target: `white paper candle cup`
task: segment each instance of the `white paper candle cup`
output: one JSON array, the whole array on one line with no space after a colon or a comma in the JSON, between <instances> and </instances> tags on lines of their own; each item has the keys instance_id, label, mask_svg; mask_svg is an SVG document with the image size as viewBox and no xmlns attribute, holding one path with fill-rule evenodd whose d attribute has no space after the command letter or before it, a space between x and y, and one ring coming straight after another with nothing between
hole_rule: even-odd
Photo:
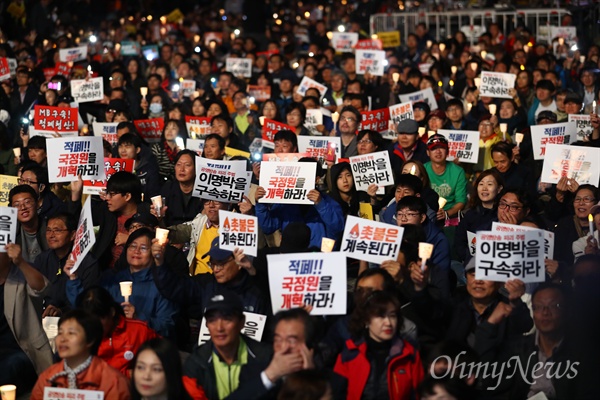
<instances>
[{"instance_id":1,"label":"white paper candle cup","mask_svg":"<svg viewBox=\"0 0 600 400\"><path fill-rule=\"evenodd\" d=\"M121 294L126 300L127 302L129 297L132 293L132 288L133 282L131 281L121 281L123 282L119 282Z\"/></svg>"},{"instance_id":2,"label":"white paper candle cup","mask_svg":"<svg viewBox=\"0 0 600 400\"><path fill-rule=\"evenodd\" d=\"M21 148L17 147L15 148L13 148L13 150L15 157L20 158L21 156Z\"/></svg>"},{"instance_id":3,"label":"white paper candle cup","mask_svg":"<svg viewBox=\"0 0 600 400\"><path fill-rule=\"evenodd\" d=\"M14 385L8 384L10 385L6 385L0 386L0 391L1 399L4 400L15 400L16 398L16 391L17 387Z\"/></svg>"},{"instance_id":4,"label":"white paper candle cup","mask_svg":"<svg viewBox=\"0 0 600 400\"><path fill-rule=\"evenodd\" d=\"M439 209L443 209L447 202L448 201L444 198L442 197L439 197L438 200Z\"/></svg>"},{"instance_id":5,"label":"white paper candle cup","mask_svg":"<svg viewBox=\"0 0 600 400\"><path fill-rule=\"evenodd\" d=\"M162 245L168 242L169 230L160 228L156 228L156 231L155 238L158 239L159 243Z\"/></svg>"}]
</instances>

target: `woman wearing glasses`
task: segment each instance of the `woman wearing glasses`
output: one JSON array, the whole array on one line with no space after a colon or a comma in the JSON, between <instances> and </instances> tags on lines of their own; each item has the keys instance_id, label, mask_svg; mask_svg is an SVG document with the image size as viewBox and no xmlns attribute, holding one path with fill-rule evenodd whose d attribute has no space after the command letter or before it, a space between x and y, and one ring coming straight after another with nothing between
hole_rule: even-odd
<instances>
[{"instance_id":1,"label":"woman wearing glasses","mask_svg":"<svg viewBox=\"0 0 600 400\"><path fill-rule=\"evenodd\" d=\"M137 319L147 322L149 327L153 329L162 336L167 337L172 336L174 329L174 318L178 310L175 304L163 297L159 292L153 280L152 269L156 263L161 264L164 257L164 249L157 241L153 244L154 232L146 228L141 228L130 234L125 247L126 256L129 267L114 273L108 270L101 279L100 285L107 289L115 300L121 303L126 318ZM64 271L69 277L66 288L69 301L74 304L77 297L83 290L83 285L76 272L72 274L73 261L68 261ZM131 295L126 298L121 295L120 282L132 282Z\"/></svg>"}]
</instances>

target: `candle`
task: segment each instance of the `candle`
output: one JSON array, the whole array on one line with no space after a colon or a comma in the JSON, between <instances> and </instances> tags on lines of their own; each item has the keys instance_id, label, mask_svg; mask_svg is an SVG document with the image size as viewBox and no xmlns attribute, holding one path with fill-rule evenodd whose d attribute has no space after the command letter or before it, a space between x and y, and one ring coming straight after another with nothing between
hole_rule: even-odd
<instances>
[{"instance_id":1,"label":"candle","mask_svg":"<svg viewBox=\"0 0 600 400\"><path fill-rule=\"evenodd\" d=\"M433 248L433 244L423 242L419 242L419 259L420 257L422 262L421 269L423 271L424 271L426 264L427 261L431 256Z\"/></svg>"},{"instance_id":2,"label":"candle","mask_svg":"<svg viewBox=\"0 0 600 400\"><path fill-rule=\"evenodd\" d=\"M490 114L495 115L496 113L496 104L489 104L489 110Z\"/></svg>"},{"instance_id":3,"label":"candle","mask_svg":"<svg viewBox=\"0 0 600 400\"><path fill-rule=\"evenodd\" d=\"M265 121L265 117L264 116L260 116L259 119L260 125L263 126Z\"/></svg>"},{"instance_id":4,"label":"candle","mask_svg":"<svg viewBox=\"0 0 600 400\"><path fill-rule=\"evenodd\" d=\"M566 40L562 37L558 38L558 43L560 46L564 45L565 41Z\"/></svg>"},{"instance_id":5,"label":"candle","mask_svg":"<svg viewBox=\"0 0 600 400\"><path fill-rule=\"evenodd\" d=\"M335 125L339 120L339 114L337 111L335 112L331 115L331 118Z\"/></svg>"},{"instance_id":6,"label":"candle","mask_svg":"<svg viewBox=\"0 0 600 400\"><path fill-rule=\"evenodd\" d=\"M169 232L169 230L160 228L156 228L155 238L158 239L159 243L162 245L166 244L168 240Z\"/></svg>"},{"instance_id":7,"label":"candle","mask_svg":"<svg viewBox=\"0 0 600 400\"><path fill-rule=\"evenodd\" d=\"M393 81L395 84L399 81L400 74L396 72L395 71L392 75Z\"/></svg>"},{"instance_id":8,"label":"candle","mask_svg":"<svg viewBox=\"0 0 600 400\"><path fill-rule=\"evenodd\" d=\"M474 83L477 88L479 88L480 87L481 79L482 78L474 78Z\"/></svg>"},{"instance_id":9,"label":"candle","mask_svg":"<svg viewBox=\"0 0 600 400\"><path fill-rule=\"evenodd\" d=\"M591 213L588 215L589 227L589 235L593 237L594 230L593 226L593 222L594 218L592 214Z\"/></svg>"},{"instance_id":10,"label":"candle","mask_svg":"<svg viewBox=\"0 0 600 400\"><path fill-rule=\"evenodd\" d=\"M13 150L15 157L20 158L21 156L21 149L20 147L17 147L13 148Z\"/></svg>"},{"instance_id":11,"label":"candle","mask_svg":"<svg viewBox=\"0 0 600 400\"><path fill-rule=\"evenodd\" d=\"M457 66L452 66L451 69L452 74L455 75L457 71Z\"/></svg>"},{"instance_id":12,"label":"candle","mask_svg":"<svg viewBox=\"0 0 600 400\"><path fill-rule=\"evenodd\" d=\"M579 60L581 64L585 63L586 56L585 55L581 55L583 56L580 56Z\"/></svg>"},{"instance_id":13,"label":"candle","mask_svg":"<svg viewBox=\"0 0 600 400\"><path fill-rule=\"evenodd\" d=\"M416 171L416 165L413 165L411 168L410 173L411 175L415 175Z\"/></svg>"},{"instance_id":14,"label":"candle","mask_svg":"<svg viewBox=\"0 0 600 400\"><path fill-rule=\"evenodd\" d=\"M148 89L147 87L141 87L140 89L140 93L142 97L145 97L147 95Z\"/></svg>"},{"instance_id":15,"label":"candle","mask_svg":"<svg viewBox=\"0 0 600 400\"><path fill-rule=\"evenodd\" d=\"M432 45L434 43L430 40L429 39L426 43L427 48L430 48Z\"/></svg>"},{"instance_id":16,"label":"candle","mask_svg":"<svg viewBox=\"0 0 600 400\"><path fill-rule=\"evenodd\" d=\"M426 128L424 127L419 127L418 130L419 137L422 137L426 132Z\"/></svg>"},{"instance_id":17,"label":"candle","mask_svg":"<svg viewBox=\"0 0 600 400\"><path fill-rule=\"evenodd\" d=\"M500 125L500 129L503 134L503 140L506 140L507 126L507 124L505 123L501 123Z\"/></svg>"},{"instance_id":18,"label":"candle","mask_svg":"<svg viewBox=\"0 0 600 400\"><path fill-rule=\"evenodd\" d=\"M467 103L467 112L470 112L472 108L472 103Z\"/></svg>"},{"instance_id":19,"label":"candle","mask_svg":"<svg viewBox=\"0 0 600 400\"><path fill-rule=\"evenodd\" d=\"M430 130L426 133L428 133L428 138L429 138L436 134L436 132L432 130Z\"/></svg>"},{"instance_id":20,"label":"candle","mask_svg":"<svg viewBox=\"0 0 600 400\"><path fill-rule=\"evenodd\" d=\"M126 303L127 301L128 303L129 299L129 298L132 293L132 286L133 282L131 281L122 281L124 282L119 282L121 294L124 298Z\"/></svg>"},{"instance_id":21,"label":"candle","mask_svg":"<svg viewBox=\"0 0 600 400\"><path fill-rule=\"evenodd\" d=\"M596 101L594 100L592 104L592 113L595 114L596 114Z\"/></svg>"},{"instance_id":22,"label":"candle","mask_svg":"<svg viewBox=\"0 0 600 400\"><path fill-rule=\"evenodd\" d=\"M471 61L470 66L473 71L477 71L478 65L476 62L472 62Z\"/></svg>"},{"instance_id":23,"label":"candle","mask_svg":"<svg viewBox=\"0 0 600 400\"><path fill-rule=\"evenodd\" d=\"M438 201L439 209L443 209L447 202L447 200L443 197L440 196L438 199Z\"/></svg>"},{"instance_id":24,"label":"candle","mask_svg":"<svg viewBox=\"0 0 600 400\"><path fill-rule=\"evenodd\" d=\"M447 46L443 43L440 43L438 47L439 47L440 52L444 52L444 51L446 47Z\"/></svg>"},{"instance_id":25,"label":"candle","mask_svg":"<svg viewBox=\"0 0 600 400\"><path fill-rule=\"evenodd\" d=\"M480 54L481 54L481 58L484 60L486 59L487 53L485 50L482 50Z\"/></svg>"},{"instance_id":26,"label":"candle","mask_svg":"<svg viewBox=\"0 0 600 400\"><path fill-rule=\"evenodd\" d=\"M515 139L515 140L517 144L517 146L519 146L523 139L524 135L525 134L519 133L517 133Z\"/></svg>"},{"instance_id":27,"label":"candle","mask_svg":"<svg viewBox=\"0 0 600 400\"><path fill-rule=\"evenodd\" d=\"M451 89L452 89L454 85L454 81L452 80L450 80L449 83Z\"/></svg>"}]
</instances>

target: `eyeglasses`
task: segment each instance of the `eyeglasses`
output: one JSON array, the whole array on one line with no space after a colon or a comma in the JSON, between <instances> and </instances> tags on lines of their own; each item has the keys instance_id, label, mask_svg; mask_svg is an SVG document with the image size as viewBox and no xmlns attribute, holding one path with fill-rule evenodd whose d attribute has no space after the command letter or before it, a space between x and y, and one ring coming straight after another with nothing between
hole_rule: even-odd
<instances>
[{"instance_id":1,"label":"eyeglasses","mask_svg":"<svg viewBox=\"0 0 600 400\"><path fill-rule=\"evenodd\" d=\"M374 143L371 140L367 139L362 139L357 142L357 144L369 144Z\"/></svg>"},{"instance_id":2,"label":"eyeglasses","mask_svg":"<svg viewBox=\"0 0 600 400\"><path fill-rule=\"evenodd\" d=\"M344 120L349 123L352 122L354 122L354 124L357 120L351 117L341 117L341 120Z\"/></svg>"},{"instance_id":3,"label":"eyeglasses","mask_svg":"<svg viewBox=\"0 0 600 400\"><path fill-rule=\"evenodd\" d=\"M47 234L51 235L69 231L68 229L47 229L46 232Z\"/></svg>"},{"instance_id":4,"label":"eyeglasses","mask_svg":"<svg viewBox=\"0 0 600 400\"><path fill-rule=\"evenodd\" d=\"M12 203L12 207L19 209L22 205L25 208L29 208L35 204L35 201L31 199L26 199L21 202Z\"/></svg>"},{"instance_id":5,"label":"eyeglasses","mask_svg":"<svg viewBox=\"0 0 600 400\"><path fill-rule=\"evenodd\" d=\"M29 179L18 178L18 183L21 185L26 185L39 184L39 182L33 181Z\"/></svg>"},{"instance_id":6,"label":"eyeglasses","mask_svg":"<svg viewBox=\"0 0 600 400\"><path fill-rule=\"evenodd\" d=\"M577 197L572 201L575 203L590 203L595 202L595 200L594 198L589 196L584 196L586 197Z\"/></svg>"},{"instance_id":7,"label":"eyeglasses","mask_svg":"<svg viewBox=\"0 0 600 400\"><path fill-rule=\"evenodd\" d=\"M555 304L546 305L536 304L532 304L532 309L534 313L543 313L547 311L551 313L552 314L554 314L561 310L562 308L561 304L557 303Z\"/></svg>"},{"instance_id":8,"label":"eyeglasses","mask_svg":"<svg viewBox=\"0 0 600 400\"><path fill-rule=\"evenodd\" d=\"M504 202L500 202L498 206L499 208L503 210L507 208L512 212L516 212L524 208L522 207L524 206L510 205Z\"/></svg>"},{"instance_id":9,"label":"eyeglasses","mask_svg":"<svg viewBox=\"0 0 600 400\"><path fill-rule=\"evenodd\" d=\"M224 269L226 265L234 259L233 257L229 257L229 258L223 261L210 261L208 264L211 269L216 270Z\"/></svg>"},{"instance_id":10,"label":"eyeglasses","mask_svg":"<svg viewBox=\"0 0 600 400\"><path fill-rule=\"evenodd\" d=\"M420 213L416 212L411 212L413 213L398 213L396 214L397 218L403 220L403 219L416 218L420 216Z\"/></svg>"},{"instance_id":11,"label":"eyeglasses","mask_svg":"<svg viewBox=\"0 0 600 400\"><path fill-rule=\"evenodd\" d=\"M139 249L139 252L144 254L149 252L148 251L151 249L149 247L145 245L141 245L139 246L135 244L131 244L127 249L133 252L137 252Z\"/></svg>"},{"instance_id":12,"label":"eyeglasses","mask_svg":"<svg viewBox=\"0 0 600 400\"><path fill-rule=\"evenodd\" d=\"M492 126L492 123L490 122L483 122L479 125L483 126L487 126L485 127Z\"/></svg>"}]
</instances>

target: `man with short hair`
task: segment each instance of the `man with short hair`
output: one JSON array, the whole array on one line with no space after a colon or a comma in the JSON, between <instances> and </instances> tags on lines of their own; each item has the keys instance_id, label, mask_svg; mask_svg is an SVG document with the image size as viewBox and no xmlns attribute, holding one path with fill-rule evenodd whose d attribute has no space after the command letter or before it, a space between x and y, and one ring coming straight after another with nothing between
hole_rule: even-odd
<instances>
[{"instance_id":1,"label":"man with short hair","mask_svg":"<svg viewBox=\"0 0 600 400\"><path fill-rule=\"evenodd\" d=\"M362 120L362 117L359 111L355 108L351 106L344 106L341 111L337 125L337 128L340 134L342 147L341 152L342 158L347 158L358 155L356 132ZM337 132L332 131L330 135L335 136Z\"/></svg>"},{"instance_id":2,"label":"man with short hair","mask_svg":"<svg viewBox=\"0 0 600 400\"><path fill-rule=\"evenodd\" d=\"M184 375L196 379L197 384L202 387L208 399L224 399L237 389L240 383L240 375L244 374L244 370L253 370L268 362L272 354L269 346L251 339L240 332L244 327L245 320L242 301L234 292L224 291L211 297L207 305L204 316L210 336L210 340L194 350L184 363L183 370Z\"/></svg>"},{"instance_id":3,"label":"man with short hair","mask_svg":"<svg viewBox=\"0 0 600 400\"><path fill-rule=\"evenodd\" d=\"M19 185L12 188L9 193L9 207L13 207L17 209L17 219L18 223L16 237L13 242L21 246L23 259L28 263L32 264L37 256L49 248L45 235L47 222L39 217L37 213L38 196L33 188L28 185Z\"/></svg>"},{"instance_id":4,"label":"man with short hair","mask_svg":"<svg viewBox=\"0 0 600 400\"><path fill-rule=\"evenodd\" d=\"M446 112L447 121L443 127L443 128L453 130L473 130L473 127L468 124L464 117L463 101L457 98L455 98L448 101L446 105Z\"/></svg>"},{"instance_id":5,"label":"man with short hair","mask_svg":"<svg viewBox=\"0 0 600 400\"><path fill-rule=\"evenodd\" d=\"M396 127L397 137L397 143L393 143L389 149L391 163L393 170L401 169L403 164L411 160L421 161L419 162L424 163L429 162L429 157L427 153L427 146L419 138L418 130L419 128L418 123L412 119L406 119L399 122Z\"/></svg>"},{"instance_id":6,"label":"man with short hair","mask_svg":"<svg viewBox=\"0 0 600 400\"><path fill-rule=\"evenodd\" d=\"M556 103L553 97L556 89L554 85L550 80L544 79L538 81L535 88L535 96L532 104L528 112L528 125L535 125L535 122L541 112L546 111L550 111L555 112L557 109Z\"/></svg>"}]
</instances>

